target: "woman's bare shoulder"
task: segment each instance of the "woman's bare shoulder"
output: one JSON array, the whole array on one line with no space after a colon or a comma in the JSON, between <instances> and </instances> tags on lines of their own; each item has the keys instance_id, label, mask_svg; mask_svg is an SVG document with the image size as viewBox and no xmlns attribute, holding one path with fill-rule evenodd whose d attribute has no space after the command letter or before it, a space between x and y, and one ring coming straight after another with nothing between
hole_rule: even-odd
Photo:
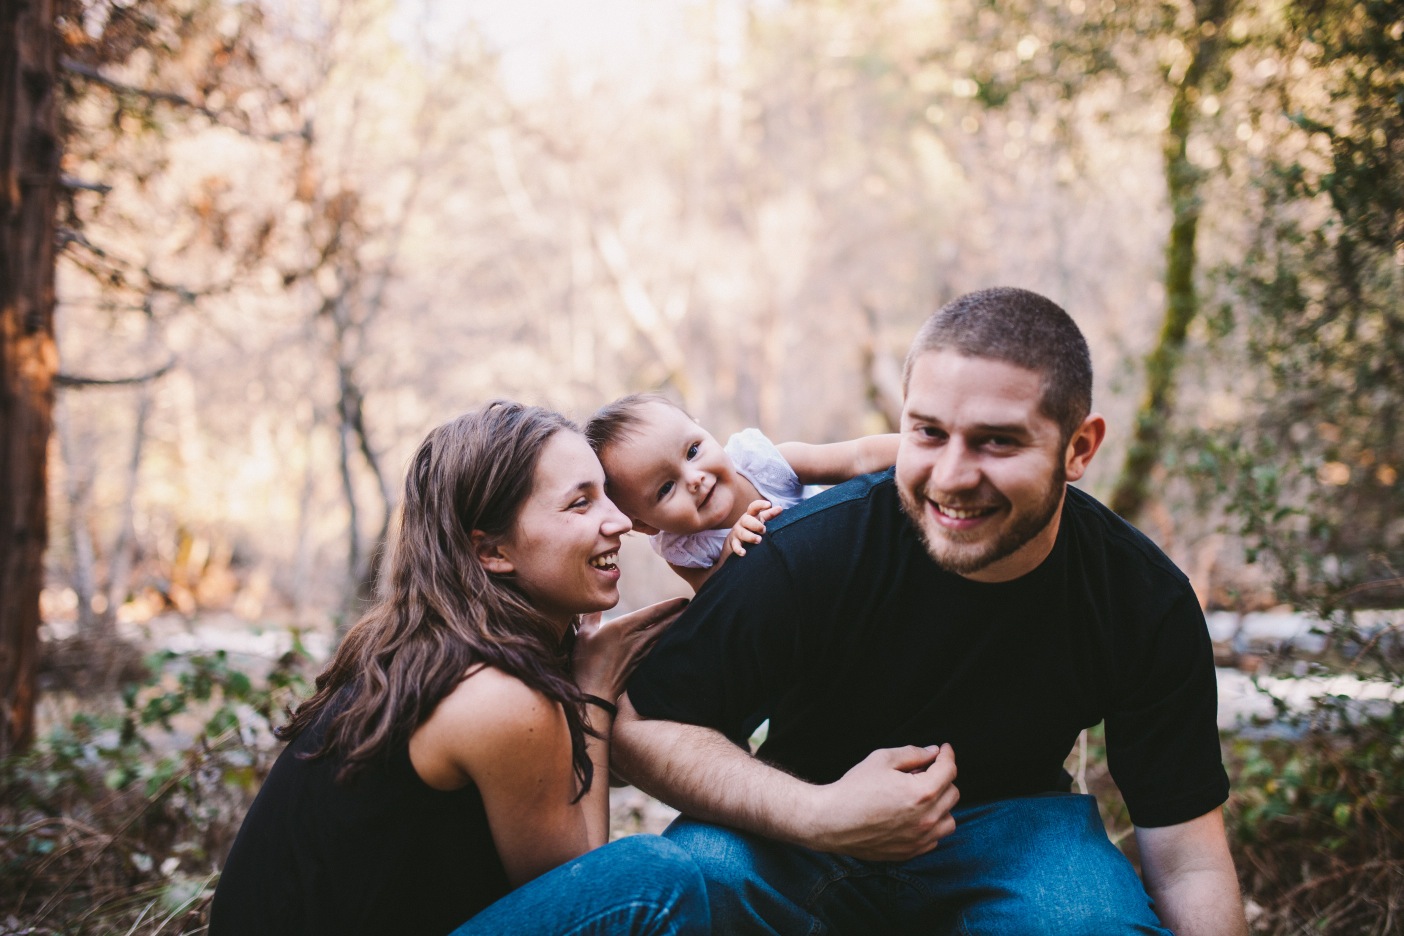
<instances>
[{"instance_id":1,"label":"woman's bare shoulder","mask_svg":"<svg viewBox=\"0 0 1404 936\"><path fill-rule=\"evenodd\" d=\"M443 714L453 721L466 720L480 727L507 731L526 730L564 721L560 705L540 691L530 686L519 678L494 667L484 665L473 670L442 700L431 718Z\"/></svg>"},{"instance_id":2,"label":"woman's bare shoulder","mask_svg":"<svg viewBox=\"0 0 1404 936\"><path fill-rule=\"evenodd\" d=\"M490 766L500 769L539 757L553 758L561 749L570 750L569 730L560 704L518 678L493 667L483 666L471 672L439 704L411 738L411 760L422 778L433 787L444 788L460 787Z\"/></svg>"}]
</instances>

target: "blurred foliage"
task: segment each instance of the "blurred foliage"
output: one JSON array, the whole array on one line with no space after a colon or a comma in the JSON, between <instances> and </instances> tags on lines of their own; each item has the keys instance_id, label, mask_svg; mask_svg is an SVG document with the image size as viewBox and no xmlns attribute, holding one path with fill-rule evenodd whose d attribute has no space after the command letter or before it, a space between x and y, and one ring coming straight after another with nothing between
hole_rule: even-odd
<instances>
[{"instance_id":1,"label":"blurred foliage","mask_svg":"<svg viewBox=\"0 0 1404 936\"><path fill-rule=\"evenodd\" d=\"M1228 418L1213 419L1183 441L1181 463L1228 513L1233 531L1245 537L1249 559L1271 565L1282 599L1327 617L1338 607L1397 607L1404 596L1404 482L1404 437L1399 418L1404 399L1404 40L1404 7L1385 3L1332 3L1312 1L1287 6L1282 30L1264 53L1277 63L1273 98L1291 120L1254 166L1261 207L1245 261L1217 273L1223 304L1212 322L1236 383Z\"/></svg>"},{"instance_id":2,"label":"blurred foliage","mask_svg":"<svg viewBox=\"0 0 1404 936\"><path fill-rule=\"evenodd\" d=\"M1252 74L1266 78L1256 111L1241 115L1239 139L1251 142L1234 167L1257 195L1247 217L1247 255L1213 275L1219 303L1206 322L1219 378L1233 381L1181 442L1169 468L1194 480L1204 505L1217 505L1244 546L1245 559L1268 570L1278 599L1318 616L1326 647L1315 660L1288 650L1269 662L1268 670L1290 679L1349 675L1393 691L1392 698L1363 703L1343 693L1321 695L1303 712L1275 698L1275 711L1232 739L1229 761L1235 787L1227 813L1239 872L1256 914L1254 930L1275 933L1389 933L1404 925L1404 656L1399 614L1358 611L1401 606L1404 559L1404 439L1397 420L1404 395L1404 9L1398 4L1311 0L1283 5L1250 44Z\"/></svg>"},{"instance_id":3,"label":"blurred foliage","mask_svg":"<svg viewBox=\"0 0 1404 936\"><path fill-rule=\"evenodd\" d=\"M202 927L218 867L276 751L270 732L281 711L306 690L306 655L295 636L293 647L259 681L232 665L225 652L183 655L167 651L149 657L150 677L123 689L120 709L109 714L80 713L41 739L29 752L0 764L0 931L48 934L189 932Z\"/></svg>"},{"instance_id":4,"label":"blurred foliage","mask_svg":"<svg viewBox=\"0 0 1404 936\"><path fill-rule=\"evenodd\" d=\"M1399 932L1404 915L1404 704L1384 702L1367 708L1345 696L1327 695L1307 713L1278 712L1268 735L1245 733L1233 739L1229 759L1235 785L1228 809L1231 843L1245 894L1255 902L1254 931L1277 934L1312 933L1386 934Z\"/></svg>"}]
</instances>

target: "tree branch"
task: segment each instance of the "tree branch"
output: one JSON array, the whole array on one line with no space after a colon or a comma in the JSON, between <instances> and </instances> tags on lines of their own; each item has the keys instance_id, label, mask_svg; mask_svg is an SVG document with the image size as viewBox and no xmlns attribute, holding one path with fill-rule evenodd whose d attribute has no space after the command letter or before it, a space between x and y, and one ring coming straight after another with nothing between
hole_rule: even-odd
<instances>
[{"instance_id":1,"label":"tree branch","mask_svg":"<svg viewBox=\"0 0 1404 936\"><path fill-rule=\"evenodd\" d=\"M173 356L169 361L156 370L146 374L120 378L105 378L85 377L59 373L54 377L55 386L70 389L101 386L126 386L146 384L162 377L174 367L176 360Z\"/></svg>"},{"instance_id":2,"label":"tree branch","mask_svg":"<svg viewBox=\"0 0 1404 936\"><path fill-rule=\"evenodd\" d=\"M192 111L205 117L215 124L235 131L250 137L275 142L302 136L305 132L305 127L296 131L286 131L268 134L256 133L249 126L230 121L227 111L218 111L173 92L145 88L120 82L105 75L96 68L68 57L60 57L59 65L64 70L121 94L129 94Z\"/></svg>"}]
</instances>

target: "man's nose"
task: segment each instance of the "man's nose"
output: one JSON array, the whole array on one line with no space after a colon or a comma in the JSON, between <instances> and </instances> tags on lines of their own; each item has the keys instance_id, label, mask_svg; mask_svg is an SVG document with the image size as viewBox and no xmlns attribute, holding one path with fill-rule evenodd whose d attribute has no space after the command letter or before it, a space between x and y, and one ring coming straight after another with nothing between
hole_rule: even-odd
<instances>
[{"instance_id":1,"label":"man's nose","mask_svg":"<svg viewBox=\"0 0 1404 936\"><path fill-rule=\"evenodd\" d=\"M932 467L931 478L932 487L937 490L949 493L969 490L980 485L980 472L978 462L974 455L961 443L953 439L940 450Z\"/></svg>"}]
</instances>

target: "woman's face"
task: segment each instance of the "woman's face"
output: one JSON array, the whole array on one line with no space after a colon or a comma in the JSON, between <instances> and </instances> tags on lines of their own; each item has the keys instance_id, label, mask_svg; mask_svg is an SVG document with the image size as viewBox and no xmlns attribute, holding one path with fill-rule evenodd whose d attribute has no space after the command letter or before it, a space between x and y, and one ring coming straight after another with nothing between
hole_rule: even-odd
<instances>
[{"instance_id":1,"label":"woman's face","mask_svg":"<svg viewBox=\"0 0 1404 936\"><path fill-rule=\"evenodd\" d=\"M631 529L629 519L604 495L604 470L584 438L573 431L559 431L544 444L536 466L532 488L507 539L497 545L496 552L509 566L489 570L510 572L522 591L542 613L566 627L574 615L611 608L619 601L617 558L622 536Z\"/></svg>"}]
</instances>

